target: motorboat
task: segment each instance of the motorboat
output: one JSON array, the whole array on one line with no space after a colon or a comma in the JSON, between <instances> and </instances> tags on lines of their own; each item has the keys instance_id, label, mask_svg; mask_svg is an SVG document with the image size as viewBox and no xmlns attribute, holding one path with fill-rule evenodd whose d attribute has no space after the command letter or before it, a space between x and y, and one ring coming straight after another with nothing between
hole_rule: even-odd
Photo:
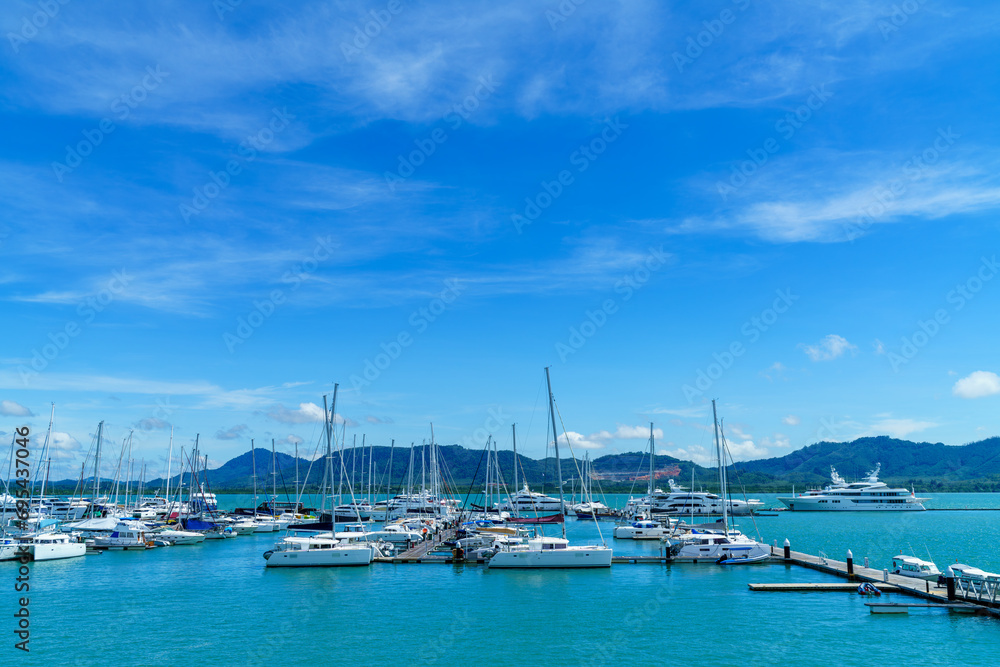
<instances>
[{"instance_id":1,"label":"motorboat","mask_svg":"<svg viewBox=\"0 0 1000 667\"><path fill-rule=\"evenodd\" d=\"M731 498L727 499L713 493L703 492L690 492L670 478L670 492L665 492L657 488L651 494L639 499L630 499L626 505L624 513L629 516L641 513L648 515L653 514L662 514L674 516L693 515L722 515L724 507L728 515L747 515L765 504L757 499L740 500Z\"/></svg>"},{"instance_id":2,"label":"motorboat","mask_svg":"<svg viewBox=\"0 0 1000 667\"><path fill-rule=\"evenodd\" d=\"M881 464L877 464L876 468L867 474L865 481L846 483L831 466L832 483L821 490L811 490L795 496L779 496L778 500L791 510L796 511L922 511L926 509L923 504L929 498L917 498L912 490L901 488L891 488L885 483L878 480Z\"/></svg>"},{"instance_id":3,"label":"motorboat","mask_svg":"<svg viewBox=\"0 0 1000 667\"><path fill-rule=\"evenodd\" d=\"M196 544L204 542L206 538L205 534L198 532L165 528L151 532L150 537L167 541L172 545L179 545Z\"/></svg>"},{"instance_id":4,"label":"motorboat","mask_svg":"<svg viewBox=\"0 0 1000 667\"><path fill-rule=\"evenodd\" d=\"M86 552L86 544L70 534L49 532L20 538L21 542L27 544L29 548L34 561L54 560L84 556Z\"/></svg>"},{"instance_id":5,"label":"motorboat","mask_svg":"<svg viewBox=\"0 0 1000 667\"><path fill-rule=\"evenodd\" d=\"M962 579L966 581L983 582L991 578L995 580L1000 578L999 574L984 571L966 564L956 563L949 566L956 578Z\"/></svg>"},{"instance_id":6,"label":"motorboat","mask_svg":"<svg viewBox=\"0 0 1000 667\"><path fill-rule=\"evenodd\" d=\"M901 554L893 557L892 562L892 573L903 576L912 577L936 582L941 573L937 567L933 562L919 559Z\"/></svg>"},{"instance_id":7,"label":"motorboat","mask_svg":"<svg viewBox=\"0 0 1000 667\"><path fill-rule=\"evenodd\" d=\"M31 555L26 546L14 538L2 537L0 540L0 561L13 560L18 558L25 554Z\"/></svg>"},{"instance_id":8,"label":"motorboat","mask_svg":"<svg viewBox=\"0 0 1000 667\"><path fill-rule=\"evenodd\" d=\"M563 508L563 501L537 492L531 492L526 482L521 490L495 505L496 509L501 511L520 512L560 512Z\"/></svg>"},{"instance_id":9,"label":"motorboat","mask_svg":"<svg viewBox=\"0 0 1000 667\"><path fill-rule=\"evenodd\" d=\"M647 520L643 519L634 521L626 525L616 526L613 532L614 538L619 539L646 540L656 540L668 537L671 533L671 528L669 524L665 525L659 521Z\"/></svg>"},{"instance_id":10,"label":"motorboat","mask_svg":"<svg viewBox=\"0 0 1000 667\"><path fill-rule=\"evenodd\" d=\"M329 535L299 536L288 537L263 554L266 561L266 567L314 567L359 566L370 565L376 553L380 553L375 544L345 544Z\"/></svg>"},{"instance_id":11,"label":"motorboat","mask_svg":"<svg viewBox=\"0 0 1000 667\"><path fill-rule=\"evenodd\" d=\"M673 561L688 562L723 562L734 559L751 558L756 559L761 556L770 557L770 547L746 536L737 530L730 530L723 533L693 531L667 540L669 547L668 553Z\"/></svg>"},{"instance_id":12,"label":"motorboat","mask_svg":"<svg viewBox=\"0 0 1000 667\"><path fill-rule=\"evenodd\" d=\"M602 568L611 566L612 550L605 546L570 546L567 539L555 537L536 537L528 540L526 544L513 544L495 543L498 549L488 561L489 569L540 568Z\"/></svg>"},{"instance_id":13,"label":"motorboat","mask_svg":"<svg viewBox=\"0 0 1000 667\"><path fill-rule=\"evenodd\" d=\"M143 524L120 521L110 535L93 538L93 548L100 550L143 550L149 547L151 543L146 537L146 528Z\"/></svg>"}]
</instances>

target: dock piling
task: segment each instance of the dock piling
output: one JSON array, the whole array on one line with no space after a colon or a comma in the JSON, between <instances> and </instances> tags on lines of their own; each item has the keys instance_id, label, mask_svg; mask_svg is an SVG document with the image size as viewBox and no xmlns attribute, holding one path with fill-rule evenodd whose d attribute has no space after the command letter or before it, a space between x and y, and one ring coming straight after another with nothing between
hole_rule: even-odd
<instances>
[{"instance_id":1,"label":"dock piling","mask_svg":"<svg viewBox=\"0 0 1000 667\"><path fill-rule=\"evenodd\" d=\"M849 548L846 555L847 577L849 581L853 581L854 577L854 569L853 556L852 552Z\"/></svg>"},{"instance_id":2,"label":"dock piling","mask_svg":"<svg viewBox=\"0 0 1000 667\"><path fill-rule=\"evenodd\" d=\"M790 543L787 537L784 542L784 557L787 561L791 559L791 554Z\"/></svg>"}]
</instances>

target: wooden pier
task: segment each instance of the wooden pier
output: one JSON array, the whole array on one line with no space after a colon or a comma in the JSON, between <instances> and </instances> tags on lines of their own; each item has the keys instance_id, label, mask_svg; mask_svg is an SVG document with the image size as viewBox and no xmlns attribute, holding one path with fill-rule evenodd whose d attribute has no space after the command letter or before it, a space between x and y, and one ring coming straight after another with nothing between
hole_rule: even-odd
<instances>
[{"instance_id":1,"label":"wooden pier","mask_svg":"<svg viewBox=\"0 0 1000 667\"><path fill-rule=\"evenodd\" d=\"M957 579L955 599L949 600L947 588L925 580L888 573L882 570L860 566L853 562L853 574L848 573L848 563L823 556L817 556L789 550L789 557L785 559L784 548L771 546L772 561L795 565L839 576L858 583L846 584L856 590L859 583L870 582L876 585L880 590L900 593L933 601L928 607L962 608L967 611L976 611L1000 618L1000 585L994 587L970 585ZM751 590L781 590L767 587L782 584L749 584ZM823 583L814 588L796 588L788 590L839 590L834 588L822 588Z\"/></svg>"}]
</instances>

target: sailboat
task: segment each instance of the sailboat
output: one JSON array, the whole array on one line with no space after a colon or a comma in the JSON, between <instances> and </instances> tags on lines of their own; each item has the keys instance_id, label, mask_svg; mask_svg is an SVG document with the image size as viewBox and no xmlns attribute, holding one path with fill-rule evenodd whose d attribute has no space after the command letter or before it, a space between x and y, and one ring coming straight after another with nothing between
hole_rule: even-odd
<instances>
[{"instance_id":1,"label":"sailboat","mask_svg":"<svg viewBox=\"0 0 1000 667\"><path fill-rule=\"evenodd\" d=\"M634 515L634 520L626 524L615 527L613 534L614 538L619 539L650 540L668 537L672 531L670 519L666 519L665 523ZM652 498L654 491L654 460L655 452L653 423L650 422L650 461L647 499Z\"/></svg>"},{"instance_id":2,"label":"sailboat","mask_svg":"<svg viewBox=\"0 0 1000 667\"><path fill-rule=\"evenodd\" d=\"M689 532L668 540L670 546L669 553L674 561L713 562L724 564L744 564L760 562L770 558L770 549L768 545L755 541L734 528L729 528L729 516L727 510L727 503L722 503L722 530L701 531L694 525ZM724 448L720 439L720 433L715 404L713 399L713 413L715 440L719 464L719 478L721 493L725 494L727 486Z\"/></svg>"},{"instance_id":3,"label":"sailboat","mask_svg":"<svg viewBox=\"0 0 1000 667\"><path fill-rule=\"evenodd\" d=\"M562 524L562 537L551 537L539 536L529 539L526 544L512 543L498 544L498 550L487 562L488 569L541 568L593 568L610 567L612 558L612 550L606 546L570 546L565 533L565 524ZM561 514L564 513L563 491L554 403L549 371L547 366L545 370L549 397L549 409L551 417Z\"/></svg>"}]
</instances>

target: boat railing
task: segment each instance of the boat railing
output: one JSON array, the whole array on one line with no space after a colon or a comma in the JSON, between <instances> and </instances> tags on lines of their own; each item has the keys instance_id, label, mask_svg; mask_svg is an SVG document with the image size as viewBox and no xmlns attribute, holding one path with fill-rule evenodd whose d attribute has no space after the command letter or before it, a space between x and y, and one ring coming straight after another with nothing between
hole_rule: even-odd
<instances>
[{"instance_id":1,"label":"boat railing","mask_svg":"<svg viewBox=\"0 0 1000 667\"><path fill-rule=\"evenodd\" d=\"M974 599L978 601L988 601L996 604L998 595L1000 592L1000 575L989 575L985 577L973 575L959 575L956 579L956 595L966 599Z\"/></svg>"}]
</instances>

